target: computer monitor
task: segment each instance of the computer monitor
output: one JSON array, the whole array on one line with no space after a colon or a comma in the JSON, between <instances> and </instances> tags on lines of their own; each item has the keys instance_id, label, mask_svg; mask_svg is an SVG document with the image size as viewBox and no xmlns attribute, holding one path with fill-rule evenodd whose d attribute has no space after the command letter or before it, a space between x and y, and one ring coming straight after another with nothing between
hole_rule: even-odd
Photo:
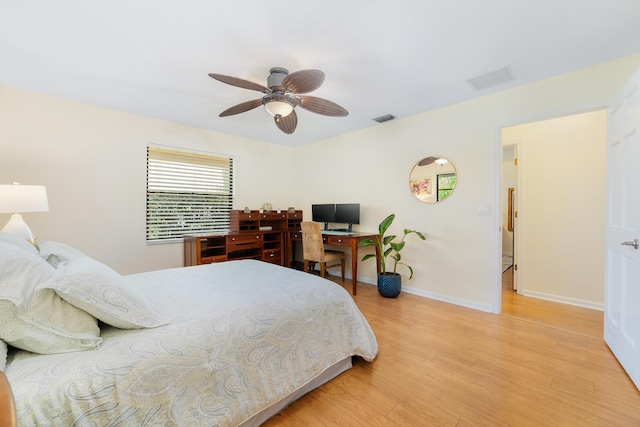
<instances>
[{"instance_id":1,"label":"computer monitor","mask_svg":"<svg viewBox=\"0 0 640 427\"><path fill-rule=\"evenodd\" d=\"M343 203L341 204L336 204L335 211L335 223L343 223L348 225L348 231L352 231L352 224L359 224L360 212L360 203Z\"/></svg>"},{"instance_id":2,"label":"computer monitor","mask_svg":"<svg viewBox=\"0 0 640 427\"><path fill-rule=\"evenodd\" d=\"M335 208L335 204L313 204L312 207L312 221L317 222L324 223L324 229L328 229L328 223L336 222L335 214L336 214Z\"/></svg>"}]
</instances>

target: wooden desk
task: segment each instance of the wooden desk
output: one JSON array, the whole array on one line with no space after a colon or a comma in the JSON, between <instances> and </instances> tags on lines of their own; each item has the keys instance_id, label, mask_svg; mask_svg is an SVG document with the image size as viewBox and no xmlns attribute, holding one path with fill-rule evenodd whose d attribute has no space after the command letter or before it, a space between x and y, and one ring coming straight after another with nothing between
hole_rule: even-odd
<instances>
[{"instance_id":1,"label":"wooden desk","mask_svg":"<svg viewBox=\"0 0 640 427\"><path fill-rule=\"evenodd\" d=\"M368 239L373 240L379 238L379 234L371 233L337 234L323 233L323 242L327 245L350 247L351 259L352 285L352 291L353 295L356 295L357 289L357 265L360 258L358 254L358 243L363 240ZM297 231L295 232L291 232L288 244L288 252L293 255L293 252L291 246L292 241L302 241L301 232ZM376 259L376 264L377 272L380 272L380 267L377 257Z\"/></svg>"}]
</instances>

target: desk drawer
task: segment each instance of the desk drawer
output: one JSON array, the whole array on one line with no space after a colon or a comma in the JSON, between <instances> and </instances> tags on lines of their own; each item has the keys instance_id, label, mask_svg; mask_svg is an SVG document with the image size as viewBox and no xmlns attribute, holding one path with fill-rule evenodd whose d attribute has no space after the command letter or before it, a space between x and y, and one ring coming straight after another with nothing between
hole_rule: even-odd
<instances>
[{"instance_id":1,"label":"desk drawer","mask_svg":"<svg viewBox=\"0 0 640 427\"><path fill-rule=\"evenodd\" d=\"M287 219L287 213L283 212L279 213L275 212L272 212L268 213L263 213L259 214L260 218L260 219L267 220L271 219L274 220L283 219Z\"/></svg>"},{"instance_id":2,"label":"desk drawer","mask_svg":"<svg viewBox=\"0 0 640 427\"><path fill-rule=\"evenodd\" d=\"M293 240L299 241L302 240L302 235L301 231L295 231L290 233L290 239Z\"/></svg>"},{"instance_id":3,"label":"desk drawer","mask_svg":"<svg viewBox=\"0 0 640 427\"><path fill-rule=\"evenodd\" d=\"M255 212L247 213L241 212L237 213L237 217L239 221L257 221L259 217L258 213L254 211Z\"/></svg>"},{"instance_id":4,"label":"desk drawer","mask_svg":"<svg viewBox=\"0 0 640 427\"><path fill-rule=\"evenodd\" d=\"M221 255L219 256L212 256L202 257L200 261L201 264L207 264L227 261L227 259L226 255Z\"/></svg>"},{"instance_id":5,"label":"desk drawer","mask_svg":"<svg viewBox=\"0 0 640 427\"><path fill-rule=\"evenodd\" d=\"M350 239L351 238L342 236L334 235L326 235L326 238L325 243L335 245L349 246L350 244Z\"/></svg>"},{"instance_id":6,"label":"desk drawer","mask_svg":"<svg viewBox=\"0 0 640 427\"><path fill-rule=\"evenodd\" d=\"M264 250L263 253L263 261L274 263L281 264L282 254L281 256L281 252L278 248L273 250Z\"/></svg>"},{"instance_id":7,"label":"desk drawer","mask_svg":"<svg viewBox=\"0 0 640 427\"><path fill-rule=\"evenodd\" d=\"M248 233L246 234L230 234L226 236L227 242L227 252L230 251L243 249L256 248L262 248L263 237L261 233Z\"/></svg>"}]
</instances>

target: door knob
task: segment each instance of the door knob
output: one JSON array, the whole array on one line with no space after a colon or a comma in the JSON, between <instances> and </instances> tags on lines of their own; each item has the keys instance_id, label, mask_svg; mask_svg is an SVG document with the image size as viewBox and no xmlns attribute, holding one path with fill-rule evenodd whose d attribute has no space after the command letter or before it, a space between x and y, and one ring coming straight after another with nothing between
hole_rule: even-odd
<instances>
[{"instance_id":1,"label":"door knob","mask_svg":"<svg viewBox=\"0 0 640 427\"><path fill-rule=\"evenodd\" d=\"M633 241L626 241L621 243L621 245L634 247L634 249L639 249L640 245L640 243L638 239L634 239Z\"/></svg>"}]
</instances>

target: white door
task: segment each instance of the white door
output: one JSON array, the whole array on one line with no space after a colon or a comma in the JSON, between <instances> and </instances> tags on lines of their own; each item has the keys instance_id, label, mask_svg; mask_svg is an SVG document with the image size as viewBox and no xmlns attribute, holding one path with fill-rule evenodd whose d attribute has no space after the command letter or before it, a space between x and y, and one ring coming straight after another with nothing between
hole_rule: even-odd
<instances>
[{"instance_id":1,"label":"white door","mask_svg":"<svg viewBox=\"0 0 640 427\"><path fill-rule=\"evenodd\" d=\"M606 342L636 385L640 390L640 251L639 247L640 233L640 69L623 89L612 106L608 110L607 167L607 214L606 235L604 336Z\"/></svg>"}]
</instances>

